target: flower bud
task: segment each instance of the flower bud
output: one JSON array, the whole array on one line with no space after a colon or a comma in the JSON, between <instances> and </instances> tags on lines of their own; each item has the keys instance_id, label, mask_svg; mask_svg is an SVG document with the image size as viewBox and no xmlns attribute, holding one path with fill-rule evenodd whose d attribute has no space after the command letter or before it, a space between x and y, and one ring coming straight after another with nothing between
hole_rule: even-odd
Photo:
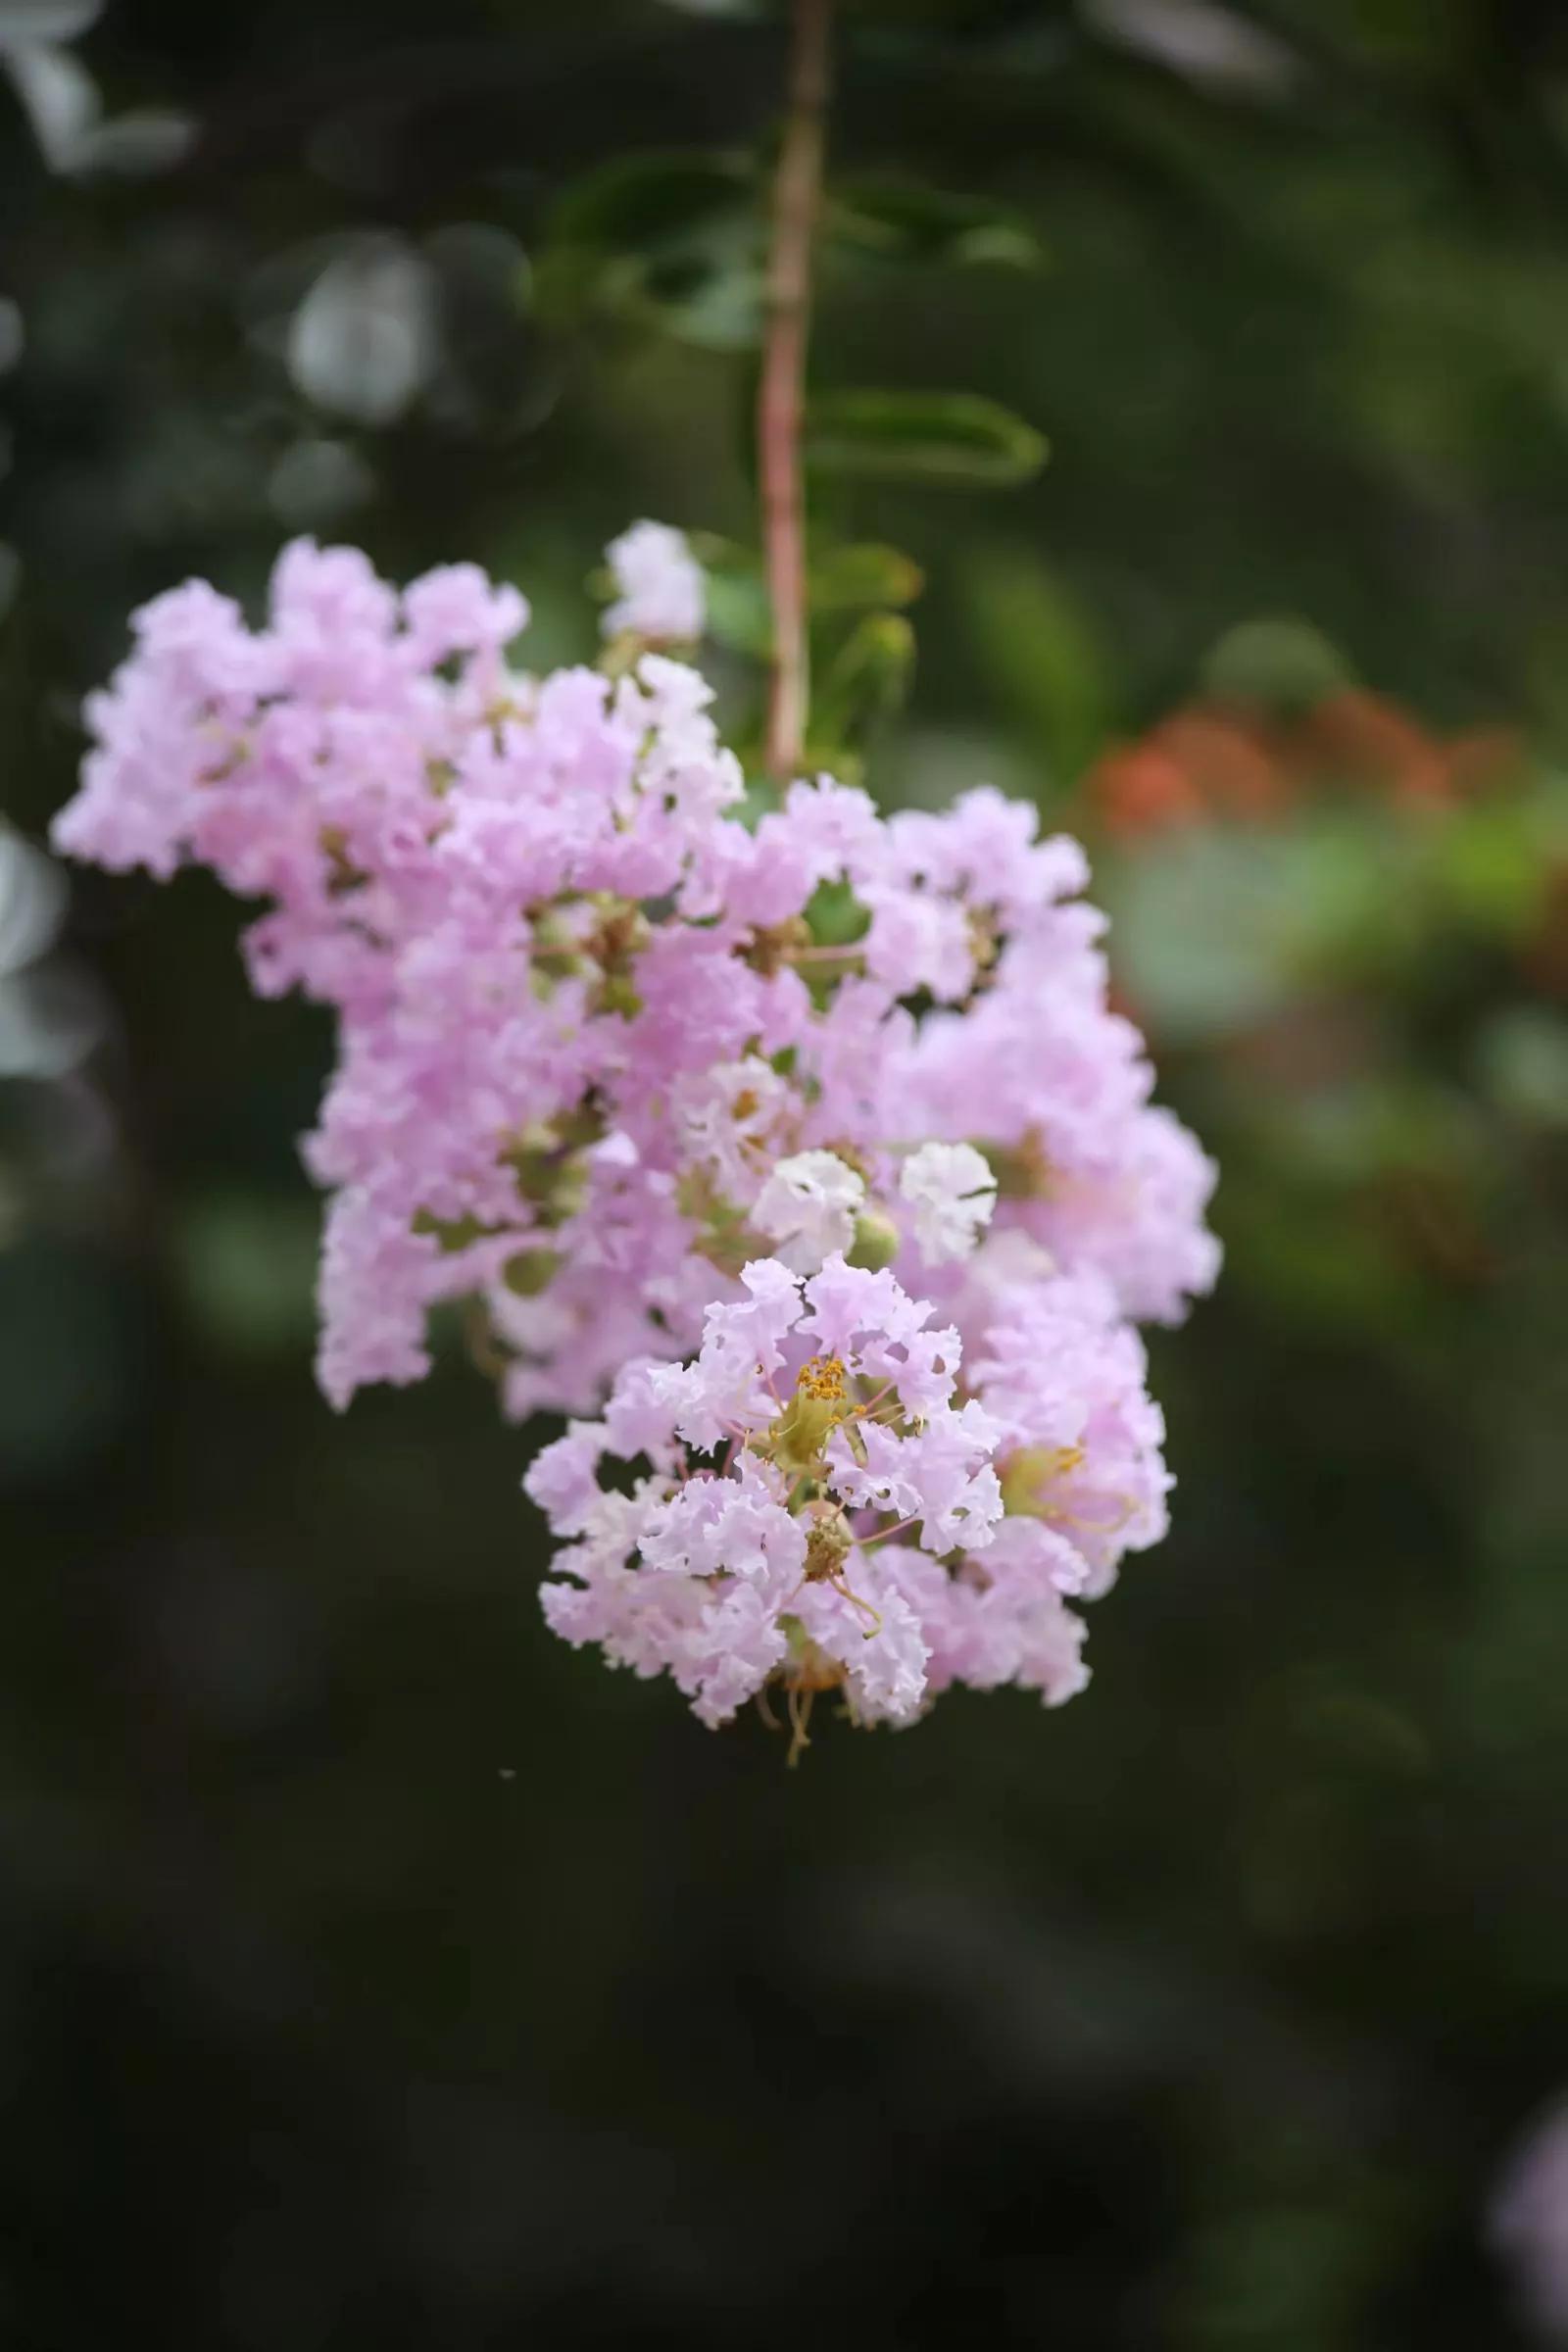
<instances>
[{"instance_id":1,"label":"flower bud","mask_svg":"<svg viewBox=\"0 0 1568 2352\"><path fill-rule=\"evenodd\" d=\"M876 1272L890 1266L899 1250L900 1237L896 1225L885 1211L870 1207L857 1216L852 1246L846 1253L846 1262L851 1266Z\"/></svg>"},{"instance_id":2,"label":"flower bud","mask_svg":"<svg viewBox=\"0 0 1568 2352\"><path fill-rule=\"evenodd\" d=\"M545 1248L523 1250L509 1259L504 1268L503 1279L508 1289L517 1297L532 1298L542 1295L563 1263L560 1251Z\"/></svg>"}]
</instances>

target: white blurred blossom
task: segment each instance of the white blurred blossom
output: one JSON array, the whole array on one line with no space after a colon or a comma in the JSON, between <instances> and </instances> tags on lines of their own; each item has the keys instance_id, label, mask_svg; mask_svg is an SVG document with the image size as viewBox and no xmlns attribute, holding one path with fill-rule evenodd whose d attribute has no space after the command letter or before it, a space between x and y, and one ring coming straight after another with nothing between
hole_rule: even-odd
<instances>
[{"instance_id":1,"label":"white blurred blossom","mask_svg":"<svg viewBox=\"0 0 1568 2352\"><path fill-rule=\"evenodd\" d=\"M774 1255L794 1273L813 1274L833 1251L849 1250L854 1240L856 1218L865 1200L863 1179L835 1153L813 1149L777 1162L751 1211L752 1224L774 1243Z\"/></svg>"},{"instance_id":2,"label":"white blurred blossom","mask_svg":"<svg viewBox=\"0 0 1568 2352\"><path fill-rule=\"evenodd\" d=\"M433 275L429 263L397 237L379 233L353 240L326 263L294 313L287 336L286 363L297 387L318 407L368 425L385 425L404 413L430 377L439 354L439 332Z\"/></svg>"},{"instance_id":3,"label":"white blurred blossom","mask_svg":"<svg viewBox=\"0 0 1568 2352\"><path fill-rule=\"evenodd\" d=\"M100 14L100 0L0 0L0 65L9 76L25 113L41 155L51 171L62 175L106 172L136 174L167 169L185 153L195 132L192 119L173 110L144 109L106 119L98 86L88 68L66 45L90 28Z\"/></svg>"},{"instance_id":4,"label":"white blurred blossom","mask_svg":"<svg viewBox=\"0 0 1568 2352\"><path fill-rule=\"evenodd\" d=\"M1291 49L1267 29L1214 0L1080 0L1081 12L1092 29L1194 81L1270 96L1297 78L1297 61Z\"/></svg>"},{"instance_id":5,"label":"white blurred blossom","mask_svg":"<svg viewBox=\"0 0 1568 2352\"><path fill-rule=\"evenodd\" d=\"M10 828L0 825L0 1077L59 1078L75 1068L102 1034L102 1014L98 992L87 974L51 954L63 918L68 891L60 867Z\"/></svg>"},{"instance_id":6,"label":"white blurred blossom","mask_svg":"<svg viewBox=\"0 0 1568 2352\"><path fill-rule=\"evenodd\" d=\"M971 1254L983 1227L989 1222L996 1203L996 1179L987 1160L973 1145L933 1142L923 1145L907 1158L901 1173L900 1192L913 1211L915 1242L924 1257L932 1264L959 1260Z\"/></svg>"},{"instance_id":7,"label":"white blurred blossom","mask_svg":"<svg viewBox=\"0 0 1568 2352\"><path fill-rule=\"evenodd\" d=\"M612 542L605 553L619 595L603 615L601 625L606 637L627 632L656 642L687 643L702 637L706 615L705 576L684 535L670 526L642 519Z\"/></svg>"}]
</instances>

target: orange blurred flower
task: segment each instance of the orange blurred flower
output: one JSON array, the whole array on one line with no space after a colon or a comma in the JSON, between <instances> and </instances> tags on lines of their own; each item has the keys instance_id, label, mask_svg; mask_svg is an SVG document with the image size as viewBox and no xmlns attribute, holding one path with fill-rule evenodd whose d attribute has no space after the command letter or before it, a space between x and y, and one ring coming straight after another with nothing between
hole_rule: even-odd
<instances>
[{"instance_id":1,"label":"orange blurred flower","mask_svg":"<svg viewBox=\"0 0 1568 2352\"><path fill-rule=\"evenodd\" d=\"M1201 821L1269 822L1304 803L1340 789L1372 794L1407 809L1447 808L1499 783L1521 764L1522 745L1506 728L1474 729L1446 740L1429 731L1394 701L1360 688L1341 688L1298 716L1272 716L1241 703L1198 701L1167 716L1139 741L1108 751L1087 777L1085 795L1103 828L1126 839Z\"/></svg>"}]
</instances>

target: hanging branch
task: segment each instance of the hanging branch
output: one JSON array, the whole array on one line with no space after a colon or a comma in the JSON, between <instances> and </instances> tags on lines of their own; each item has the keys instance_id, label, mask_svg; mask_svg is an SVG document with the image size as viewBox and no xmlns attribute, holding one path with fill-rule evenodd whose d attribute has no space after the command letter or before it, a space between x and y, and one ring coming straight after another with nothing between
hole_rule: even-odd
<instances>
[{"instance_id":1,"label":"hanging branch","mask_svg":"<svg viewBox=\"0 0 1568 2352\"><path fill-rule=\"evenodd\" d=\"M765 744L766 771L781 782L793 777L802 765L809 693L804 498L801 452L806 360L809 323L812 236L820 198L828 93L831 0L796 0L785 125L774 188L766 292L767 315L759 401L759 456L765 569L772 620L772 662Z\"/></svg>"}]
</instances>

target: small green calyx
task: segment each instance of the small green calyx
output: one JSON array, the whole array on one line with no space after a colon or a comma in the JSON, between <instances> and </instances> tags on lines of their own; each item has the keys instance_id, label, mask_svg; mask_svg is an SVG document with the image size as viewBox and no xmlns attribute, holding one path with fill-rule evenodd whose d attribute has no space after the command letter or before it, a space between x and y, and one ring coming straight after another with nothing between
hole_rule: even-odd
<instances>
[{"instance_id":1,"label":"small green calyx","mask_svg":"<svg viewBox=\"0 0 1568 2352\"><path fill-rule=\"evenodd\" d=\"M444 1254L453 1254L493 1236L502 1229L488 1226L472 1215L455 1219L440 1219L425 1210L418 1210L412 1220L412 1230L420 1236L434 1238Z\"/></svg>"},{"instance_id":2,"label":"small green calyx","mask_svg":"<svg viewBox=\"0 0 1568 2352\"><path fill-rule=\"evenodd\" d=\"M587 1168L581 1155L587 1146L603 1137L603 1123L596 1111L586 1108L554 1121L529 1123L500 1158L512 1169L518 1193L533 1210L536 1224L554 1230L580 1210L587 1191Z\"/></svg>"},{"instance_id":3,"label":"small green calyx","mask_svg":"<svg viewBox=\"0 0 1568 2352\"><path fill-rule=\"evenodd\" d=\"M592 1001L590 1008L595 1013L615 1014L627 1019L635 1018L644 1008L644 1002L627 973L612 972L606 974Z\"/></svg>"},{"instance_id":4,"label":"small green calyx","mask_svg":"<svg viewBox=\"0 0 1568 2352\"><path fill-rule=\"evenodd\" d=\"M852 1246L846 1253L846 1262L853 1267L877 1272L889 1266L897 1255L900 1244L898 1229L886 1212L872 1205L856 1217Z\"/></svg>"},{"instance_id":5,"label":"small green calyx","mask_svg":"<svg viewBox=\"0 0 1568 2352\"><path fill-rule=\"evenodd\" d=\"M503 1280L510 1291L521 1298L536 1298L547 1289L563 1262L561 1252L547 1248L535 1248L522 1250L508 1260L503 1271Z\"/></svg>"}]
</instances>

